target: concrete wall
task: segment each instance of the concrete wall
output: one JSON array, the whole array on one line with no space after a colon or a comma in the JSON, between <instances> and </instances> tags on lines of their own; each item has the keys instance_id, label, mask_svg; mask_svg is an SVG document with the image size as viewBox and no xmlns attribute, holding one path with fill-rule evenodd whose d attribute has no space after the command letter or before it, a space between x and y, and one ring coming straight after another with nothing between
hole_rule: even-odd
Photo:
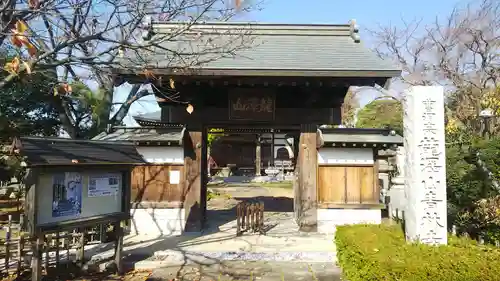
<instances>
[{"instance_id":1,"label":"concrete wall","mask_svg":"<svg viewBox=\"0 0 500 281\"><path fill-rule=\"evenodd\" d=\"M374 164L374 159L373 150L370 148L339 148L327 147L323 147L318 150L318 163L321 164Z\"/></svg>"},{"instance_id":2,"label":"concrete wall","mask_svg":"<svg viewBox=\"0 0 500 281\"><path fill-rule=\"evenodd\" d=\"M174 147L160 146L147 146L149 147L142 146L138 146L137 149L138 153L149 163L161 163L180 164L184 164L184 155L183 148L179 146L180 147L172 146Z\"/></svg>"},{"instance_id":3,"label":"concrete wall","mask_svg":"<svg viewBox=\"0 0 500 281\"><path fill-rule=\"evenodd\" d=\"M185 216L185 210L182 208L173 208L157 209L149 208L147 209L132 209L131 212L132 219L131 224L131 230L133 234L147 235L152 236L173 236L182 234L186 223Z\"/></svg>"},{"instance_id":4,"label":"concrete wall","mask_svg":"<svg viewBox=\"0 0 500 281\"><path fill-rule=\"evenodd\" d=\"M381 224L381 209L317 209L318 227L318 232L323 233L331 233L335 232L336 226L340 225L359 224Z\"/></svg>"}]
</instances>

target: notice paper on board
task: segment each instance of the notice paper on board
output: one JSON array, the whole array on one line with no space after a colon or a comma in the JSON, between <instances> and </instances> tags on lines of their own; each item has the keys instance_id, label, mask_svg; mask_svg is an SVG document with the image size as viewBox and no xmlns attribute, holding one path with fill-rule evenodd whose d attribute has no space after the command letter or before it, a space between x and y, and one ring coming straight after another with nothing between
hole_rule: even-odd
<instances>
[{"instance_id":1,"label":"notice paper on board","mask_svg":"<svg viewBox=\"0 0 500 281\"><path fill-rule=\"evenodd\" d=\"M119 188L121 181L121 174L107 174L105 175L95 175L89 176L88 193L88 197L93 197L110 196L118 194Z\"/></svg>"},{"instance_id":2,"label":"notice paper on board","mask_svg":"<svg viewBox=\"0 0 500 281\"><path fill-rule=\"evenodd\" d=\"M52 180L53 181L52 188L53 199L52 200L52 217L71 217L76 218L81 215L82 193L82 176L78 173L71 173L61 173L53 175Z\"/></svg>"},{"instance_id":3,"label":"notice paper on board","mask_svg":"<svg viewBox=\"0 0 500 281\"><path fill-rule=\"evenodd\" d=\"M169 174L169 180L170 178L169 183L172 184L179 184L180 182L180 171L170 171Z\"/></svg>"}]
</instances>

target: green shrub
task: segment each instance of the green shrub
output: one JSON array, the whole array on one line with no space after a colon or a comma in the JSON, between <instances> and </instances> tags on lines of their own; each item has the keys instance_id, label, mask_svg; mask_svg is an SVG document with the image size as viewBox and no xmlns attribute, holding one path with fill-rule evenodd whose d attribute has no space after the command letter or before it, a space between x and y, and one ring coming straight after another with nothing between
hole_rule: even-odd
<instances>
[{"instance_id":1,"label":"green shrub","mask_svg":"<svg viewBox=\"0 0 500 281\"><path fill-rule=\"evenodd\" d=\"M480 281L500 280L499 270L500 266L500 250L494 247L479 245L470 239L451 237L447 246L430 246L419 244L407 244L400 225L352 225L350 226L339 226L336 233L337 257L343 272L344 280L357 281L383 280L388 281L396 280L401 281L409 280L414 281Z\"/></svg>"},{"instance_id":2,"label":"green shrub","mask_svg":"<svg viewBox=\"0 0 500 281\"><path fill-rule=\"evenodd\" d=\"M487 235L481 232L485 229L476 228L477 225L488 224L488 222L481 222L481 217L480 215L474 223L471 222L471 214L475 212L478 201L498 195L498 191L494 189L490 182L486 179L484 173L475 164L477 160L474 152L478 150L481 152L481 159L487 166L490 171L497 172L500 166L495 163L500 161L497 160L499 153L495 153L498 141L493 139L491 142L477 142L471 150L467 147L456 145L447 147L446 153L447 163L446 171L447 173L447 188L448 218L449 226L455 225L460 233L465 232L474 237L478 235Z\"/></svg>"},{"instance_id":3,"label":"green shrub","mask_svg":"<svg viewBox=\"0 0 500 281\"><path fill-rule=\"evenodd\" d=\"M460 217L462 221L466 222L469 227L472 231L472 237L483 237L487 243L494 244L500 242L500 196L490 198L482 199L475 202L472 211L462 213Z\"/></svg>"}]
</instances>

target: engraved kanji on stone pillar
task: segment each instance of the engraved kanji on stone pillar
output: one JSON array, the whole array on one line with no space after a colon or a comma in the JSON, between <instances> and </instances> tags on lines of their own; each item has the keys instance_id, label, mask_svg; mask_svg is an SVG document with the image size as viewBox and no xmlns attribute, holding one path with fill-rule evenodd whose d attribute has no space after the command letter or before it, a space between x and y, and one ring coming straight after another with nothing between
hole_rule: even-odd
<instances>
[{"instance_id":1,"label":"engraved kanji on stone pillar","mask_svg":"<svg viewBox=\"0 0 500 281\"><path fill-rule=\"evenodd\" d=\"M407 241L419 241L426 244L447 244L446 170L445 163L444 101L444 92L443 87L435 86L416 86L410 88L405 94L403 99L404 115L404 144L406 152L405 163L405 195L407 199L407 204L405 212L405 229Z\"/></svg>"}]
</instances>

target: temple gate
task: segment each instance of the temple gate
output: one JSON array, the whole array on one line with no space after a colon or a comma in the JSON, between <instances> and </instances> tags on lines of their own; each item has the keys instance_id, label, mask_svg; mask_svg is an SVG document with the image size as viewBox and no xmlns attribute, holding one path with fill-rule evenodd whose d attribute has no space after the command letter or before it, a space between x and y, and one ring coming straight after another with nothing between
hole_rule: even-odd
<instances>
[{"instance_id":1,"label":"temple gate","mask_svg":"<svg viewBox=\"0 0 500 281\"><path fill-rule=\"evenodd\" d=\"M317 192L318 148L323 144L317 127L322 124L340 124L342 102L350 86L362 86L385 85L390 78L400 75L400 71L381 59L361 45L356 24L352 22L346 25L295 25L220 23L194 25L177 37L180 41L165 42L165 49L177 50L171 53L165 51L141 56L126 56L119 66L112 69L117 86L123 83L151 83L161 109L161 122L184 126L182 143L184 153L183 192L179 200L182 204L186 221L185 231L201 229L206 218L207 148L207 128L219 128L249 130L281 130L293 137L293 152L296 161L294 187L294 210L297 223L302 231L317 231ZM200 50L206 46L208 41L224 44L235 44L242 32L253 40L249 46L234 53L216 56L208 50L205 54ZM152 33L177 31L182 23L160 23L149 24ZM192 53L194 48L200 54L200 64L183 65L182 54Z\"/></svg>"}]
</instances>

